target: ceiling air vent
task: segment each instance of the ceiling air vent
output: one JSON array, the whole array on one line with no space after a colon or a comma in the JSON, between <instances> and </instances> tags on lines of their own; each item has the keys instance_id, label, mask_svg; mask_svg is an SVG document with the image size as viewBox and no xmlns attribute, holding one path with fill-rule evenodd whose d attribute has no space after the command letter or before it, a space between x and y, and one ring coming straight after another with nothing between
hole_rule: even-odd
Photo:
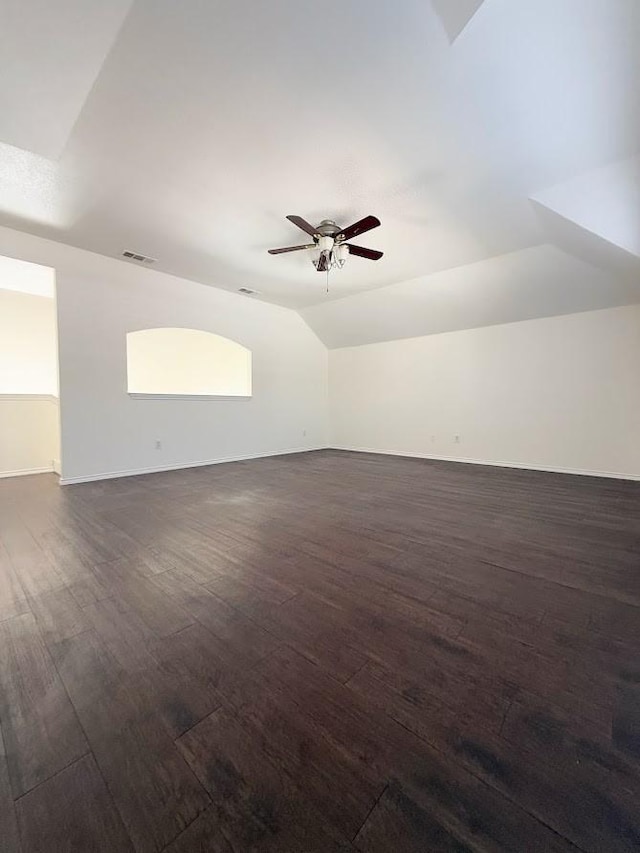
<instances>
[{"instance_id":1,"label":"ceiling air vent","mask_svg":"<svg viewBox=\"0 0 640 853\"><path fill-rule=\"evenodd\" d=\"M238 292L248 295L258 294L260 292L259 291L244 287L238 288Z\"/></svg>"},{"instance_id":2,"label":"ceiling air vent","mask_svg":"<svg viewBox=\"0 0 640 853\"><path fill-rule=\"evenodd\" d=\"M128 259L147 264L151 264L155 263L157 259L145 256L144 255L127 250L122 253L123 257Z\"/></svg>"}]
</instances>

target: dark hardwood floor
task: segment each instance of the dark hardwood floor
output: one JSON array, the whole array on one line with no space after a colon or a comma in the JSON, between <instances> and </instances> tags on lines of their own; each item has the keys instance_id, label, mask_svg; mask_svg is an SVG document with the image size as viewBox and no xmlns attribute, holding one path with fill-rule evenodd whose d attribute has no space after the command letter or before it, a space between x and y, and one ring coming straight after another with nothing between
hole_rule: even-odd
<instances>
[{"instance_id":1,"label":"dark hardwood floor","mask_svg":"<svg viewBox=\"0 0 640 853\"><path fill-rule=\"evenodd\" d=\"M325 451L65 487L49 475L0 481L0 847L4 853L118 851L242 853L246 851L392 853L438 851L591 851L595 853L640 850L640 483Z\"/></svg>"}]
</instances>

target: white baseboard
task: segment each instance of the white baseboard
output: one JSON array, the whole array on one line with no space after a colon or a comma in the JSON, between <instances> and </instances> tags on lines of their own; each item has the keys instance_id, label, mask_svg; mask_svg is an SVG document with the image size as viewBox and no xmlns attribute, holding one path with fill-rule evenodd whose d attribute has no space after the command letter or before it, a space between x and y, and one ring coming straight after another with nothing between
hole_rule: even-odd
<instances>
[{"instance_id":1,"label":"white baseboard","mask_svg":"<svg viewBox=\"0 0 640 853\"><path fill-rule=\"evenodd\" d=\"M58 396L50 394L33 394L27 393L25 394L0 394L0 402L38 402L43 401L52 402L57 404L59 400Z\"/></svg>"},{"instance_id":2,"label":"white baseboard","mask_svg":"<svg viewBox=\"0 0 640 853\"><path fill-rule=\"evenodd\" d=\"M4 478L24 476L46 473L52 473L54 470L51 465L46 467L26 469L21 469L12 471L0 472L0 478Z\"/></svg>"},{"instance_id":3,"label":"white baseboard","mask_svg":"<svg viewBox=\"0 0 640 853\"><path fill-rule=\"evenodd\" d=\"M608 472L596 470L587 470L568 468L542 466L530 464L490 460L484 460L461 457L456 457L405 451L387 450L349 446L334 446L329 449L363 453L398 456L409 458L416 458L459 463L545 472L605 478L620 479L632 481L640 481L640 475L617 472Z\"/></svg>"},{"instance_id":4,"label":"white baseboard","mask_svg":"<svg viewBox=\"0 0 640 853\"><path fill-rule=\"evenodd\" d=\"M319 446L302 447L282 450L217 458L213 459L184 463L176 463L163 466L157 466L146 468L123 470L76 477L60 477L60 485L69 485L124 477L186 469L194 467L201 467L240 461L309 452L326 449L325 445Z\"/></svg>"}]
</instances>

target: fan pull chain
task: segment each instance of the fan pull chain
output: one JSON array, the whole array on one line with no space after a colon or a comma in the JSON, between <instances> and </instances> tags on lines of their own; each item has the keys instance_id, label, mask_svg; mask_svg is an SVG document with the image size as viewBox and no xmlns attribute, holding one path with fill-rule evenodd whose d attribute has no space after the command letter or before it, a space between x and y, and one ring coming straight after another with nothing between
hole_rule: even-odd
<instances>
[{"instance_id":1,"label":"fan pull chain","mask_svg":"<svg viewBox=\"0 0 640 853\"><path fill-rule=\"evenodd\" d=\"M326 292L329 293L329 268L327 268L326 275Z\"/></svg>"}]
</instances>

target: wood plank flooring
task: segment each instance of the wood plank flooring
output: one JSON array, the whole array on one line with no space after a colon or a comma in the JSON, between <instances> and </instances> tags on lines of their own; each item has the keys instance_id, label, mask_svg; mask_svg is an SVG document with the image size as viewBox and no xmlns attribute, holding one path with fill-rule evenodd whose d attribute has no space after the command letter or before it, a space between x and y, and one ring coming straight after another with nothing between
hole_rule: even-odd
<instances>
[{"instance_id":1,"label":"wood plank flooring","mask_svg":"<svg viewBox=\"0 0 640 853\"><path fill-rule=\"evenodd\" d=\"M640 484L334 451L330 450L59 488L53 475L0 480L0 844L5 853L88 851L159 853L271 851L275 853L482 851L615 853L640 849Z\"/></svg>"}]
</instances>

